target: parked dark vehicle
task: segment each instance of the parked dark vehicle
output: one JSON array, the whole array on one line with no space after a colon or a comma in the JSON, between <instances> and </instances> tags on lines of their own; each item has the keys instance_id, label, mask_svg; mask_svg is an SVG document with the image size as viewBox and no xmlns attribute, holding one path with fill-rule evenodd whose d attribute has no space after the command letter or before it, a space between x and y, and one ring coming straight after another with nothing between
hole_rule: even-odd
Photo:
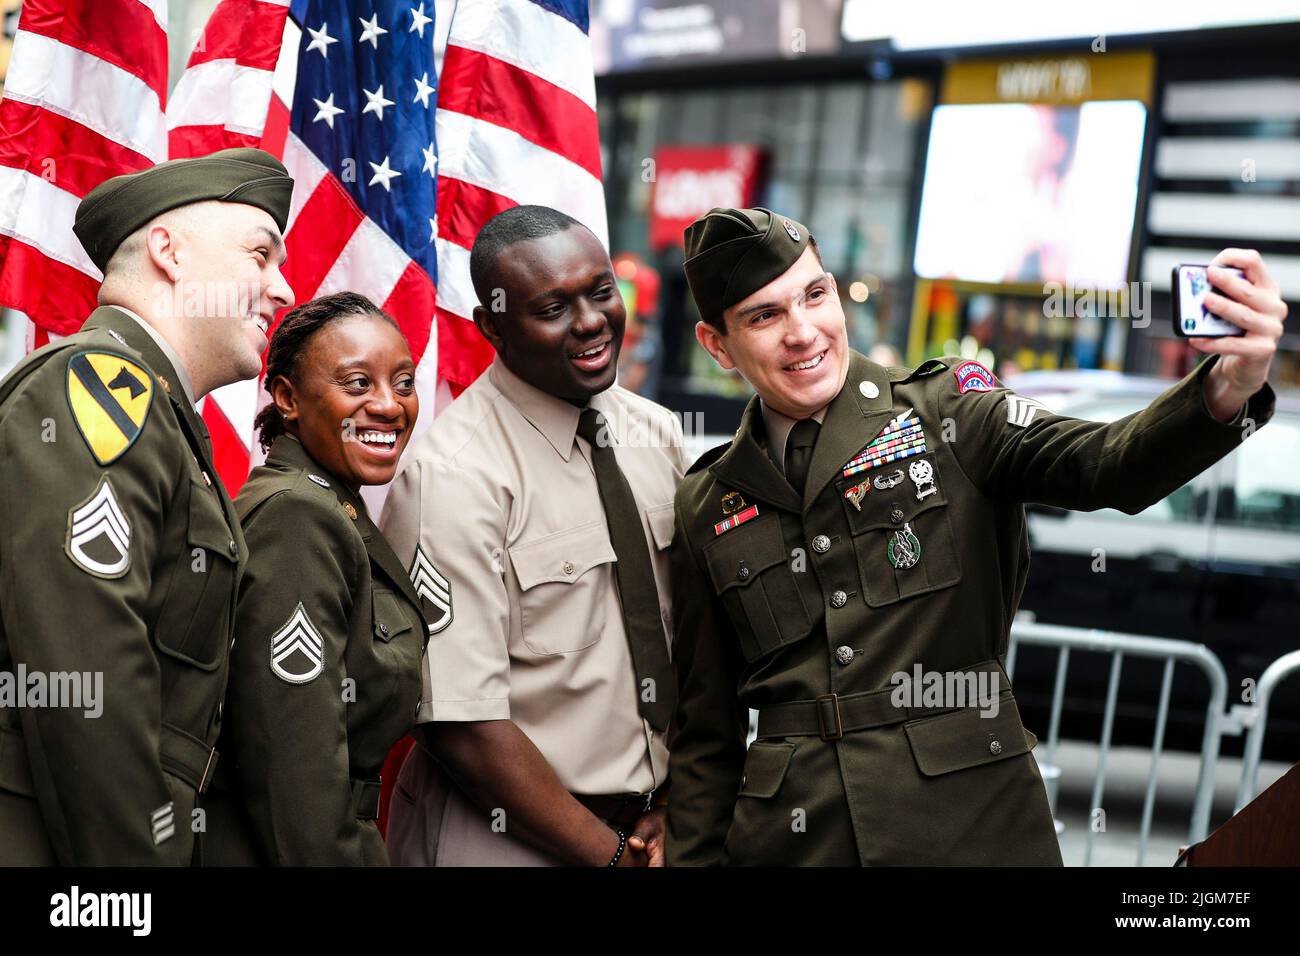
<instances>
[{"instance_id":1,"label":"parked dark vehicle","mask_svg":"<svg viewBox=\"0 0 1300 956\"><path fill-rule=\"evenodd\" d=\"M1020 607L1038 621L1189 640L1204 644L1220 658L1228 675L1228 706L1237 705L1270 662L1300 646L1300 396L1280 393L1274 418L1238 450L1160 502L1133 517L1111 509L1085 513L1028 505L1031 567ZM1170 382L1100 371L1030 372L1008 379L1007 385L1065 415L1110 422L1146 406ZM1061 727L1062 736L1099 740L1110 662L1108 654L1076 653L1071 655ZM1135 658L1125 660L1113 743L1151 746L1164 664ZM1183 664L1176 667L1165 747L1199 751L1209 686L1198 670ZM1025 722L1040 733L1046 732L1057 650L1021 645L1013 680ZM1292 763L1300 758L1300 677L1280 685L1272 700L1263 756ZM1240 754L1243 737L1226 736L1221 743L1224 754Z\"/></svg>"}]
</instances>

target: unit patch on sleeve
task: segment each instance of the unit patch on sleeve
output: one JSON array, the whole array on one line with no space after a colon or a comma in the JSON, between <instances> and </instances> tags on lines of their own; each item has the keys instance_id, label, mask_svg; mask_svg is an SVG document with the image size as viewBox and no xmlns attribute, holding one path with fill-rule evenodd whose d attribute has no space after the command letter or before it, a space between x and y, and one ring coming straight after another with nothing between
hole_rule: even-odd
<instances>
[{"instance_id":1,"label":"unit patch on sleeve","mask_svg":"<svg viewBox=\"0 0 1300 956\"><path fill-rule=\"evenodd\" d=\"M98 463L106 467L123 455L139 435L148 415L154 391L152 379L142 367L124 356L102 351L83 351L74 354L68 363L66 389L69 406L79 432Z\"/></svg>"},{"instance_id":2,"label":"unit patch on sleeve","mask_svg":"<svg viewBox=\"0 0 1300 956\"><path fill-rule=\"evenodd\" d=\"M999 386L991 372L978 362L972 361L967 361L958 366L953 373L957 380L959 395L970 391L988 392Z\"/></svg>"}]
</instances>

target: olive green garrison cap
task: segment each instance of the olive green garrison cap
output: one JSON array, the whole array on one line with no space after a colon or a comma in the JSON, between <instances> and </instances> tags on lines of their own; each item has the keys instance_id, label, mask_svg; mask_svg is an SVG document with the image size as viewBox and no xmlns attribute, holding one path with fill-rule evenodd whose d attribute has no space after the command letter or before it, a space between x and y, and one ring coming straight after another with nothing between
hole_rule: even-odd
<instances>
[{"instance_id":1,"label":"olive green garrison cap","mask_svg":"<svg viewBox=\"0 0 1300 956\"><path fill-rule=\"evenodd\" d=\"M691 224L685 231L684 268L689 286L703 319L721 324L724 310L741 301L781 275L801 257L811 238L808 229L802 224L764 208L715 208Z\"/></svg>"},{"instance_id":2,"label":"olive green garrison cap","mask_svg":"<svg viewBox=\"0 0 1300 956\"><path fill-rule=\"evenodd\" d=\"M140 172L110 178L93 189L79 204L72 230L96 266L103 272L113 253L127 237L159 215L180 206L208 200L244 203L267 211L283 232L287 225L293 184L285 166L268 152L254 148L230 148L204 156L163 162Z\"/></svg>"}]
</instances>

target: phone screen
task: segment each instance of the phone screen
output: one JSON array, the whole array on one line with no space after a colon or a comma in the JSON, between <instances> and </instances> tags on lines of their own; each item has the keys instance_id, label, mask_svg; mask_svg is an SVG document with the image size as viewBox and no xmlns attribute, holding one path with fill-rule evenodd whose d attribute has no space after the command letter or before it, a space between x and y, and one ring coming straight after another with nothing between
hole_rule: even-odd
<instances>
[{"instance_id":1,"label":"phone screen","mask_svg":"<svg viewBox=\"0 0 1300 956\"><path fill-rule=\"evenodd\" d=\"M1238 326L1211 313L1205 306L1205 297L1212 289L1207 273L1207 267L1196 265L1182 265L1175 268L1176 293L1174 300L1178 313L1175 317L1178 330L1183 336L1214 336L1241 335L1245 332ZM1239 269L1223 267L1243 279L1245 274Z\"/></svg>"}]
</instances>

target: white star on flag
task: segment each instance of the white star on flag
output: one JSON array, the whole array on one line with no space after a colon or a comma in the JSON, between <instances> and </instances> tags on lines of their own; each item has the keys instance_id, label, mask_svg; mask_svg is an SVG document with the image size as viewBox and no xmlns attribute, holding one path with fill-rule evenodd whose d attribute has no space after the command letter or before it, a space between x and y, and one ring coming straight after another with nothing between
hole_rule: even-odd
<instances>
[{"instance_id":1,"label":"white star on flag","mask_svg":"<svg viewBox=\"0 0 1300 956\"><path fill-rule=\"evenodd\" d=\"M382 83L375 92L362 89L369 102L363 109L363 114L369 112L374 112L381 122L384 117L384 108L395 105L394 101L385 98Z\"/></svg>"},{"instance_id":2,"label":"white star on flag","mask_svg":"<svg viewBox=\"0 0 1300 956\"><path fill-rule=\"evenodd\" d=\"M378 45L377 40L380 35L390 32L377 24L377 14L373 14L369 22L362 18L358 18L363 28L362 34L359 39L358 43L363 43L368 41L372 43L372 47L377 51Z\"/></svg>"},{"instance_id":3,"label":"white star on flag","mask_svg":"<svg viewBox=\"0 0 1300 956\"><path fill-rule=\"evenodd\" d=\"M432 19L424 14L425 5L422 1L419 6L418 11L415 7L410 9L413 20L408 32L417 32L421 39L423 38L423 30L425 25L433 21Z\"/></svg>"},{"instance_id":4,"label":"white star on flag","mask_svg":"<svg viewBox=\"0 0 1300 956\"><path fill-rule=\"evenodd\" d=\"M332 92L327 99L323 101L312 98L319 111L313 119L313 123L323 120L327 122L328 126L332 129L334 128L334 117L346 112L334 105L334 95Z\"/></svg>"},{"instance_id":5,"label":"white star on flag","mask_svg":"<svg viewBox=\"0 0 1300 956\"><path fill-rule=\"evenodd\" d=\"M424 163L421 171L430 173L436 179L436 166L438 158L434 151L434 144L431 143L427 148L422 148L422 152L424 157Z\"/></svg>"},{"instance_id":6,"label":"white star on flag","mask_svg":"<svg viewBox=\"0 0 1300 956\"><path fill-rule=\"evenodd\" d=\"M426 70L423 76L415 79L415 83L417 87L417 92L413 102L418 102L427 109L429 106L429 97L436 88L428 83L428 74Z\"/></svg>"},{"instance_id":7,"label":"white star on flag","mask_svg":"<svg viewBox=\"0 0 1300 956\"><path fill-rule=\"evenodd\" d=\"M368 163L372 168L374 175L368 184L372 186L378 183L384 187L386 191L391 192L390 180L402 176L401 172L391 169L389 163L389 157L386 155L382 164Z\"/></svg>"},{"instance_id":8,"label":"white star on flag","mask_svg":"<svg viewBox=\"0 0 1300 956\"><path fill-rule=\"evenodd\" d=\"M308 52L315 50L319 51L323 58L328 58L328 45L339 41L335 38L329 36L327 29L327 23L323 23L318 30L314 30L308 27L308 32L313 39L307 48Z\"/></svg>"}]
</instances>

